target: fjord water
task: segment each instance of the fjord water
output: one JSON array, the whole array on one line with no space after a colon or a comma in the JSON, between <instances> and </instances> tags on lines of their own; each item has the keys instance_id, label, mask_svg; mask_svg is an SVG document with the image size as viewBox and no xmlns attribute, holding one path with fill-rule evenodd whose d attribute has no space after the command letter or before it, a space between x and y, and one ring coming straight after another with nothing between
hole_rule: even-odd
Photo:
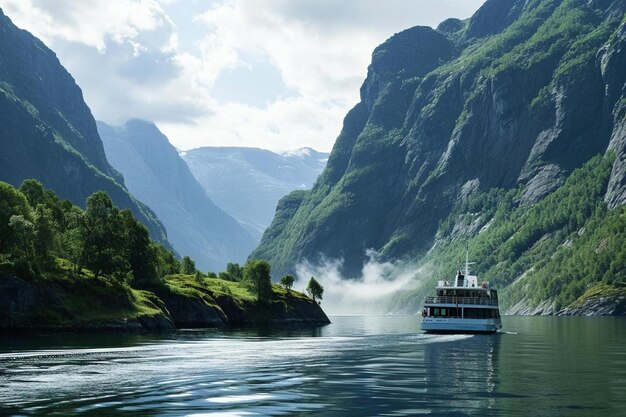
<instances>
[{"instance_id":1,"label":"fjord water","mask_svg":"<svg viewBox=\"0 0 626 417\"><path fill-rule=\"evenodd\" d=\"M419 332L419 318L414 316L332 317L333 325L304 329L190 330L158 335L102 334L94 335L0 336L0 415L165 416L183 415L202 416L273 415L356 416L372 415L507 416L513 415L554 416L626 415L626 320L622 318L548 317L504 317L505 332L493 335L426 335Z\"/></svg>"}]
</instances>

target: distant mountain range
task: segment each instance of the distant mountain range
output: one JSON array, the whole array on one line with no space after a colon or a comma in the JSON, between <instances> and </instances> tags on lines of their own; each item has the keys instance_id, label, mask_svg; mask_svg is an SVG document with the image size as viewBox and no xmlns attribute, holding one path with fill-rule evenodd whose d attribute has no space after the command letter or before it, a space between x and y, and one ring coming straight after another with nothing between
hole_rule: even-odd
<instances>
[{"instance_id":1,"label":"distant mountain range","mask_svg":"<svg viewBox=\"0 0 626 417\"><path fill-rule=\"evenodd\" d=\"M514 312L555 313L590 291L597 296L596 285L606 285L621 294L626 283L626 216L623 204L626 200L626 3L622 0L488 0L469 20L447 19L436 28L414 27L396 34L374 50L359 102L347 115L324 171L310 191L296 191L280 201L274 220L252 257L269 259L277 273L294 272L301 262L322 263L328 259L342 259L342 273L347 277L359 277L370 248L378 252L380 261L411 262L431 272L414 283L414 287L430 290L436 277L454 273L468 243L478 274L502 288L504 306ZM405 298L395 297L391 311L418 310L421 292L413 289Z\"/></svg>"},{"instance_id":2,"label":"distant mountain range","mask_svg":"<svg viewBox=\"0 0 626 417\"><path fill-rule=\"evenodd\" d=\"M100 190L106 191L117 206L131 209L133 213L149 230L152 238L169 247L165 229L152 211L130 194L124 184L124 179L108 162L91 112L83 98L82 92L72 77L62 66L54 53L39 40L26 31L19 29L0 11L0 179L17 187L24 179L35 178L62 198L84 207L86 198L94 192Z\"/></svg>"},{"instance_id":3,"label":"distant mountain range","mask_svg":"<svg viewBox=\"0 0 626 417\"><path fill-rule=\"evenodd\" d=\"M169 143L168 139L153 123L137 120L131 120L122 126L116 127L110 126L102 122L98 122L98 130L102 139L107 157L111 164L123 174L130 191L153 209L166 227L170 241L181 256L187 255L196 261L198 267L204 271L224 271L227 262L244 262L256 243L251 234L225 212L214 204L194 177L185 163L179 156L177 150Z\"/></svg>"},{"instance_id":4,"label":"distant mountain range","mask_svg":"<svg viewBox=\"0 0 626 417\"><path fill-rule=\"evenodd\" d=\"M291 191L311 188L317 177L326 165L328 153L318 152L310 148L303 148L287 152L275 153L264 149L235 147L203 147L180 153L194 175L214 202L242 224L259 240L263 232L270 224L273 218L278 201Z\"/></svg>"}]
</instances>

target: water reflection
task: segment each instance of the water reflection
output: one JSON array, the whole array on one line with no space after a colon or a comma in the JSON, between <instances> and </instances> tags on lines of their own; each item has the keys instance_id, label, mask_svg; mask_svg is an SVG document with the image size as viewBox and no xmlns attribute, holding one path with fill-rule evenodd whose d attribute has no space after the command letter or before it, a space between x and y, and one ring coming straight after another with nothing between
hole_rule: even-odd
<instances>
[{"instance_id":1,"label":"water reflection","mask_svg":"<svg viewBox=\"0 0 626 417\"><path fill-rule=\"evenodd\" d=\"M269 327L228 330L192 330L156 335L59 335L51 338L28 337L0 341L0 415L164 416L191 415L275 415L356 416L374 415L499 416L519 415L558 416L619 415L626 407L626 321L612 319L506 318L507 330L517 334L478 335L425 335L418 332L419 318L408 317L334 317L332 325L326 327L278 329Z\"/></svg>"},{"instance_id":2,"label":"water reflection","mask_svg":"<svg viewBox=\"0 0 626 417\"><path fill-rule=\"evenodd\" d=\"M432 402L432 410L441 413L453 413L460 416L469 415L499 415L494 410L496 399L499 395L497 378L501 333L492 335L477 335L460 339L452 343L430 344L425 345L424 363L427 371L426 388L426 396L440 400Z\"/></svg>"}]
</instances>

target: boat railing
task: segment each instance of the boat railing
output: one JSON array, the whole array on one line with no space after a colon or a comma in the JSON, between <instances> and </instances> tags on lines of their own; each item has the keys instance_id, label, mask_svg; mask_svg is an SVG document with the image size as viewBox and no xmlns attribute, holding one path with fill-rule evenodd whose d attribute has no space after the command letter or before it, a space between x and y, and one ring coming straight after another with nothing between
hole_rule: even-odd
<instances>
[{"instance_id":1,"label":"boat railing","mask_svg":"<svg viewBox=\"0 0 626 417\"><path fill-rule=\"evenodd\" d=\"M426 297L425 304L459 304L482 305L498 306L498 300L484 297L466 297L444 296L432 296Z\"/></svg>"}]
</instances>

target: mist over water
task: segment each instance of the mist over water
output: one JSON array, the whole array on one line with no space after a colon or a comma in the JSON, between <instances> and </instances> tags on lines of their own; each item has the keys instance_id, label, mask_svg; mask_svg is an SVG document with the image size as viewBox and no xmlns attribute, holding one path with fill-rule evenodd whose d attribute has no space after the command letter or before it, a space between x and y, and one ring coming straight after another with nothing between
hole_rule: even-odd
<instances>
[{"instance_id":1,"label":"mist over water","mask_svg":"<svg viewBox=\"0 0 626 417\"><path fill-rule=\"evenodd\" d=\"M340 315L357 314L384 314L389 313L389 303L394 296L403 292L418 289L422 284L422 278L426 277L428 273L427 268L419 268L409 263L385 261L381 261L378 252L369 249L366 253L367 259L358 278L346 278L341 272L343 264L343 259L325 259L319 263L303 262L296 267L296 279L295 288L304 290L310 277L314 277L324 286L324 292L322 305L325 311L330 314Z\"/></svg>"}]
</instances>

